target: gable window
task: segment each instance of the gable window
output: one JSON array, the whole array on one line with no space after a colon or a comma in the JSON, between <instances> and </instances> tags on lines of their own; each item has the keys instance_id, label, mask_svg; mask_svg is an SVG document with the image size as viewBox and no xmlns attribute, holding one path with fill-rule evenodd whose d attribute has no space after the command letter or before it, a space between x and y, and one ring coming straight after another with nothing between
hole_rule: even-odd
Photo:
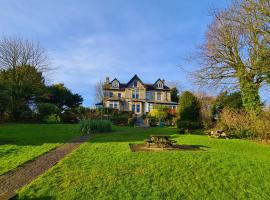
<instances>
[{"instance_id":1,"label":"gable window","mask_svg":"<svg viewBox=\"0 0 270 200\"><path fill-rule=\"evenodd\" d=\"M112 83L112 87L117 88L119 87L119 82L117 81L113 81Z\"/></svg>"},{"instance_id":2,"label":"gable window","mask_svg":"<svg viewBox=\"0 0 270 200\"><path fill-rule=\"evenodd\" d=\"M133 90L132 93L132 98L135 99L139 99L139 91L137 90Z\"/></svg>"},{"instance_id":3,"label":"gable window","mask_svg":"<svg viewBox=\"0 0 270 200\"><path fill-rule=\"evenodd\" d=\"M160 82L157 84L158 88L163 88L163 84Z\"/></svg>"},{"instance_id":4,"label":"gable window","mask_svg":"<svg viewBox=\"0 0 270 200\"><path fill-rule=\"evenodd\" d=\"M160 102L161 98L161 92L158 92L157 95L157 100L159 100Z\"/></svg>"},{"instance_id":5,"label":"gable window","mask_svg":"<svg viewBox=\"0 0 270 200\"><path fill-rule=\"evenodd\" d=\"M133 86L133 87L137 87L137 81L134 81Z\"/></svg>"}]
</instances>

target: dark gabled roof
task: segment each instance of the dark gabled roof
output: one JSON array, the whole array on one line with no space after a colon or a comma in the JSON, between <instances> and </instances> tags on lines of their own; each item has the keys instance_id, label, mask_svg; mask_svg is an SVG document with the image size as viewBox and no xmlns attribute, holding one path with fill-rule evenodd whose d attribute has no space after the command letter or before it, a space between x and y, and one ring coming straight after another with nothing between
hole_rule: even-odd
<instances>
[{"instance_id":1,"label":"dark gabled roof","mask_svg":"<svg viewBox=\"0 0 270 200\"><path fill-rule=\"evenodd\" d=\"M159 77L157 80L153 85L157 85L155 84L159 81L162 81L163 82Z\"/></svg>"},{"instance_id":2,"label":"dark gabled roof","mask_svg":"<svg viewBox=\"0 0 270 200\"><path fill-rule=\"evenodd\" d=\"M112 89L119 90L117 89L123 90L128 87L129 84L136 79L139 81L145 86L146 90L161 90L159 91L166 90L170 90L170 88L164 84L163 87L164 88L159 88L155 87L155 86L158 81L162 81L162 82L164 81L159 78L154 84L149 84L143 83L143 81L135 74L129 81L128 83L121 83L118 79L114 78L110 83L110 85L113 81L117 80L119 83L119 88L109 88Z\"/></svg>"},{"instance_id":3,"label":"dark gabled roof","mask_svg":"<svg viewBox=\"0 0 270 200\"><path fill-rule=\"evenodd\" d=\"M147 90L170 90L170 88L168 86L164 85L163 84L163 88L156 88L155 85L151 84L143 84L145 85Z\"/></svg>"},{"instance_id":4,"label":"dark gabled roof","mask_svg":"<svg viewBox=\"0 0 270 200\"><path fill-rule=\"evenodd\" d=\"M127 87L133 80L138 79L144 86L144 84L140 78L135 74L133 77L126 85Z\"/></svg>"},{"instance_id":5,"label":"dark gabled roof","mask_svg":"<svg viewBox=\"0 0 270 200\"><path fill-rule=\"evenodd\" d=\"M114 78L110 83L110 85L113 81L117 80L120 84L120 81L116 78Z\"/></svg>"}]
</instances>

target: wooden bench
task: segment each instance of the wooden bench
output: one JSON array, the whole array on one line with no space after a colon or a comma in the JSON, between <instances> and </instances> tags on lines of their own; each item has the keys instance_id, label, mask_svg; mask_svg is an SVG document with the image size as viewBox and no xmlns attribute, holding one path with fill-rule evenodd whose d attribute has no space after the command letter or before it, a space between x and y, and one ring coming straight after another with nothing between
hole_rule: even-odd
<instances>
[{"instance_id":1,"label":"wooden bench","mask_svg":"<svg viewBox=\"0 0 270 200\"><path fill-rule=\"evenodd\" d=\"M147 145L149 148L151 144L155 142L154 141L150 139L145 139L144 141Z\"/></svg>"}]
</instances>

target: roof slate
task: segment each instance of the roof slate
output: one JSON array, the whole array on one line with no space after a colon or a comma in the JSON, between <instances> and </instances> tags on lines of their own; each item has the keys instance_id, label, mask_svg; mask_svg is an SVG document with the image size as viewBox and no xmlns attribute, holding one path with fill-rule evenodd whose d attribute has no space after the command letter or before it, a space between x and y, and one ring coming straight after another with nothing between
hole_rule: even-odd
<instances>
[{"instance_id":1,"label":"roof slate","mask_svg":"<svg viewBox=\"0 0 270 200\"><path fill-rule=\"evenodd\" d=\"M109 88L112 89L120 89L122 90L128 87L129 84L135 79L139 80L146 88L146 90L158 90L162 91L166 90L170 90L170 88L164 84L163 88L162 89L160 88L156 88L155 85L158 80L162 80L159 78L154 84L144 83L143 82L137 75L135 75L130 79L131 80L127 82L129 83L121 83L118 79L114 78L116 79L112 79L114 80L109 83L111 83L115 80L119 81L120 85L119 83L119 88Z\"/></svg>"}]
</instances>

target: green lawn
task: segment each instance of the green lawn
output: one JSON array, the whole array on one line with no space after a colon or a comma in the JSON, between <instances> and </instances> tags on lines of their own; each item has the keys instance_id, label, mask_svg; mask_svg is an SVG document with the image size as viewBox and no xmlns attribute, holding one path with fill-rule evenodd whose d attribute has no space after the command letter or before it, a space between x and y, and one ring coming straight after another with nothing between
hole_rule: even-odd
<instances>
[{"instance_id":1,"label":"green lawn","mask_svg":"<svg viewBox=\"0 0 270 200\"><path fill-rule=\"evenodd\" d=\"M22 164L44 153L75 137L79 135L79 129L77 125L56 125L34 124L7 124L5 125L0 125L0 175L8 171L13 169Z\"/></svg>"},{"instance_id":2,"label":"green lawn","mask_svg":"<svg viewBox=\"0 0 270 200\"><path fill-rule=\"evenodd\" d=\"M270 193L270 147L249 141L230 139L232 140L212 139L202 135L178 135L175 128L155 128L144 131L140 129L130 128L119 128L114 133L98 135L82 146L42 176L20 191L18 198L25 199L35 198L50 199L142 199L269 199ZM201 146L204 151L173 151L151 152L131 152L129 148L129 143L141 143L148 135L153 133L157 134L169 134L181 144L189 144Z\"/></svg>"}]
</instances>

